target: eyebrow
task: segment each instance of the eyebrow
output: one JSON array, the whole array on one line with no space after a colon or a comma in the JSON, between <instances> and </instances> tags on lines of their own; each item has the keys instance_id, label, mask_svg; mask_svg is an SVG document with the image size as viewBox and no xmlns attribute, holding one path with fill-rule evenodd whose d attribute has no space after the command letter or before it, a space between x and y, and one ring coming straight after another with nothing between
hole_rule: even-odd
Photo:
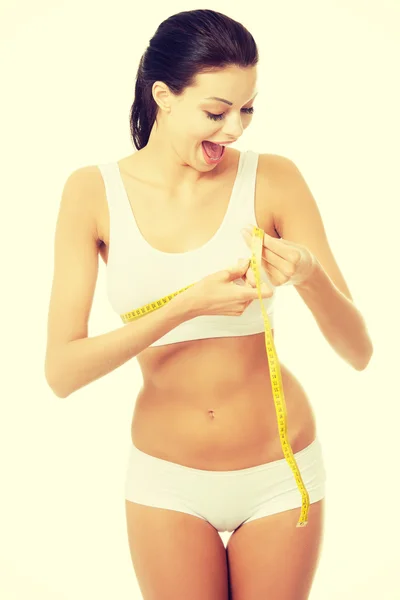
<instances>
[{"instance_id":1,"label":"eyebrow","mask_svg":"<svg viewBox=\"0 0 400 600\"><path fill-rule=\"evenodd\" d=\"M215 100L221 102L223 102L231 106L234 104L228 100L219 97L215 97L215 96L213 97L208 97L204 99L208 100L207 99ZM252 100L257 96L258 92L257 92L253 98L250 100Z\"/></svg>"}]
</instances>

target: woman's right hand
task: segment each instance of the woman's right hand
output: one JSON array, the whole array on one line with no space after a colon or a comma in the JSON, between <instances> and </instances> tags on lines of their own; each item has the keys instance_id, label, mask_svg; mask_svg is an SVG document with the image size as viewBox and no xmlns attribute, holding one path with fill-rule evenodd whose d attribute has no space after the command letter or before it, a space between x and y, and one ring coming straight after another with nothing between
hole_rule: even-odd
<instances>
[{"instance_id":1,"label":"woman's right hand","mask_svg":"<svg viewBox=\"0 0 400 600\"><path fill-rule=\"evenodd\" d=\"M250 259L242 259L234 266L211 274L200 280L181 295L182 301L186 300L188 309L192 317L203 315L215 315L240 316L253 300L258 299L258 292L256 287L254 287L244 278L249 268ZM273 289L267 283L261 282L261 294L262 298L267 298L273 296ZM243 285L234 282L239 279L242 279Z\"/></svg>"}]
</instances>

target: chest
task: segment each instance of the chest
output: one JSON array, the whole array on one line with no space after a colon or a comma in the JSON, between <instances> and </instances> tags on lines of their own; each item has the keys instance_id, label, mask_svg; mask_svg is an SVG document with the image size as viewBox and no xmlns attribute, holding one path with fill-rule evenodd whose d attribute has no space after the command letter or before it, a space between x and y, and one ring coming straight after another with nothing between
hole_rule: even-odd
<instances>
[{"instance_id":1,"label":"chest","mask_svg":"<svg viewBox=\"0 0 400 600\"><path fill-rule=\"evenodd\" d=\"M183 197L172 201L164 201L156 194L135 182L123 180L127 196L126 200L129 207L127 218L131 218L148 244L157 250L170 254L189 252L203 246L218 232L228 208L234 183L234 173L232 175L203 187L201 192L196 199ZM268 155L260 155L256 175L254 197L254 210L258 226L271 236L280 238L274 226L274 195L268 179ZM100 242L99 253L107 266L110 241L110 218L106 198L99 202L97 219Z\"/></svg>"}]
</instances>

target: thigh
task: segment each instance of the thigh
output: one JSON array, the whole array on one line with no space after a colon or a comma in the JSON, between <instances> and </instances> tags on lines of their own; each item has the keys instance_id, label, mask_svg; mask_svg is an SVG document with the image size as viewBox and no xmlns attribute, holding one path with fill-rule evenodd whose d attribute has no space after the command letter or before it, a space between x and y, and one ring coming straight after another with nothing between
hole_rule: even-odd
<instances>
[{"instance_id":1,"label":"thigh","mask_svg":"<svg viewBox=\"0 0 400 600\"><path fill-rule=\"evenodd\" d=\"M125 500L128 538L132 562L141 592L144 600L205 600L228 600L228 579L226 550L217 530L206 521L198 517L174 510L152 507Z\"/></svg>"},{"instance_id":2,"label":"thigh","mask_svg":"<svg viewBox=\"0 0 400 600\"><path fill-rule=\"evenodd\" d=\"M227 551L231 600L259 600L264 597L276 600L306 600L309 596L320 553L323 531L325 499L310 504L307 527L296 528L299 515L299 508L289 510L251 521L238 528L231 536L228 542Z\"/></svg>"}]
</instances>

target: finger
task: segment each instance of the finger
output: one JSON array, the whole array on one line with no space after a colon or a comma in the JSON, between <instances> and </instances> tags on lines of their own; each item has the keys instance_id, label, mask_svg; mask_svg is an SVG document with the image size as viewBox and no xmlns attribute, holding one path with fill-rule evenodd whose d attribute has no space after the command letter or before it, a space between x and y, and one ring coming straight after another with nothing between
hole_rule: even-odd
<instances>
[{"instance_id":1,"label":"finger","mask_svg":"<svg viewBox=\"0 0 400 600\"><path fill-rule=\"evenodd\" d=\"M290 264L295 265L300 261L301 255L300 249L296 248L294 243L285 241L281 238L276 238L268 234L264 233L263 248L262 254L264 259L272 263L271 259L277 260L282 259Z\"/></svg>"},{"instance_id":2,"label":"finger","mask_svg":"<svg viewBox=\"0 0 400 600\"><path fill-rule=\"evenodd\" d=\"M258 270L260 277L262 283L264 281L263 276L263 274L267 275L268 279L269 279L268 267L267 263L263 262ZM253 287L256 287L257 283L256 282L256 276L254 271L253 268L249 268L249 269L246 274L246 275L250 282Z\"/></svg>"},{"instance_id":3,"label":"finger","mask_svg":"<svg viewBox=\"0 0 400 600\"><path fill-rule=\"evenodd\" d=\"M278 286L285 285L289 280L290 282L290 276L288 276L283 273L278 269L277 269L272 265L269 264L267 270L268 275L271 282L274 286Z\"/></svg>"},{"instance_id":4,"label":"finger","mask_svg":"<svg viewBox=\"0 0 400 600\"><path fill-rule=\"evenodd\" d=\"M251 268L247 270L246 277L249 283L252 287L256 287L256 280L254 272L252 268Z\"/></svg>"},{"instance_id":5,"label":"finger","mask_svg":"<svg viewBox=\"0 0 400 600\"><path fill-rule=\"evenodd\" d=\"M297 260L293 261L285 259L278 255L274 252L268 249L263 248L262 257L266 264L273 267L273 271L276 270L280 271L283 275L288 277L292 276L295 272L296 268Z\"/></svg>"},{"instance_id":6,"label":"finger","mask_svg":"<svg viewBox=\"0 0 400 600\"><path fill-rule=\"evenodd\" d=\"M262 297L264 298L269 297L273 294L273 289L266 282L262 282L260 288ZM257 288L251 287L250 288L246 288L246 290L243 290L247 296L247 298L258 298L258 292Z\"/></svg>"},{"instance_id":7,"label":"finger","mask_svg":"<svg viewBox=\"0 0 400 600\"><path fill-rule=\"evenodd\" d=\"M228 276L228 280L232 281L241 277L245 274L248 268L249 263L249 259L240 259L237 264L227 268Z\"/></svg>"},{"instance_id":8,"label":"finger","mask_svg":"<svg viewBox=\"0 0 400 600\"><path fill-rule=\"evenodd\" d=\"M300 259L300 252L295 248L296 244L279 238L274 237L264 232L263 241L263 251L262 255L265 260L268 260L266 252L268 250L275 255L289 261L289 263L297 264ZM252 236L253 226L249 224L242 231L244 237L247 243L250 243Z\"/></svg>"}]
</instances>

